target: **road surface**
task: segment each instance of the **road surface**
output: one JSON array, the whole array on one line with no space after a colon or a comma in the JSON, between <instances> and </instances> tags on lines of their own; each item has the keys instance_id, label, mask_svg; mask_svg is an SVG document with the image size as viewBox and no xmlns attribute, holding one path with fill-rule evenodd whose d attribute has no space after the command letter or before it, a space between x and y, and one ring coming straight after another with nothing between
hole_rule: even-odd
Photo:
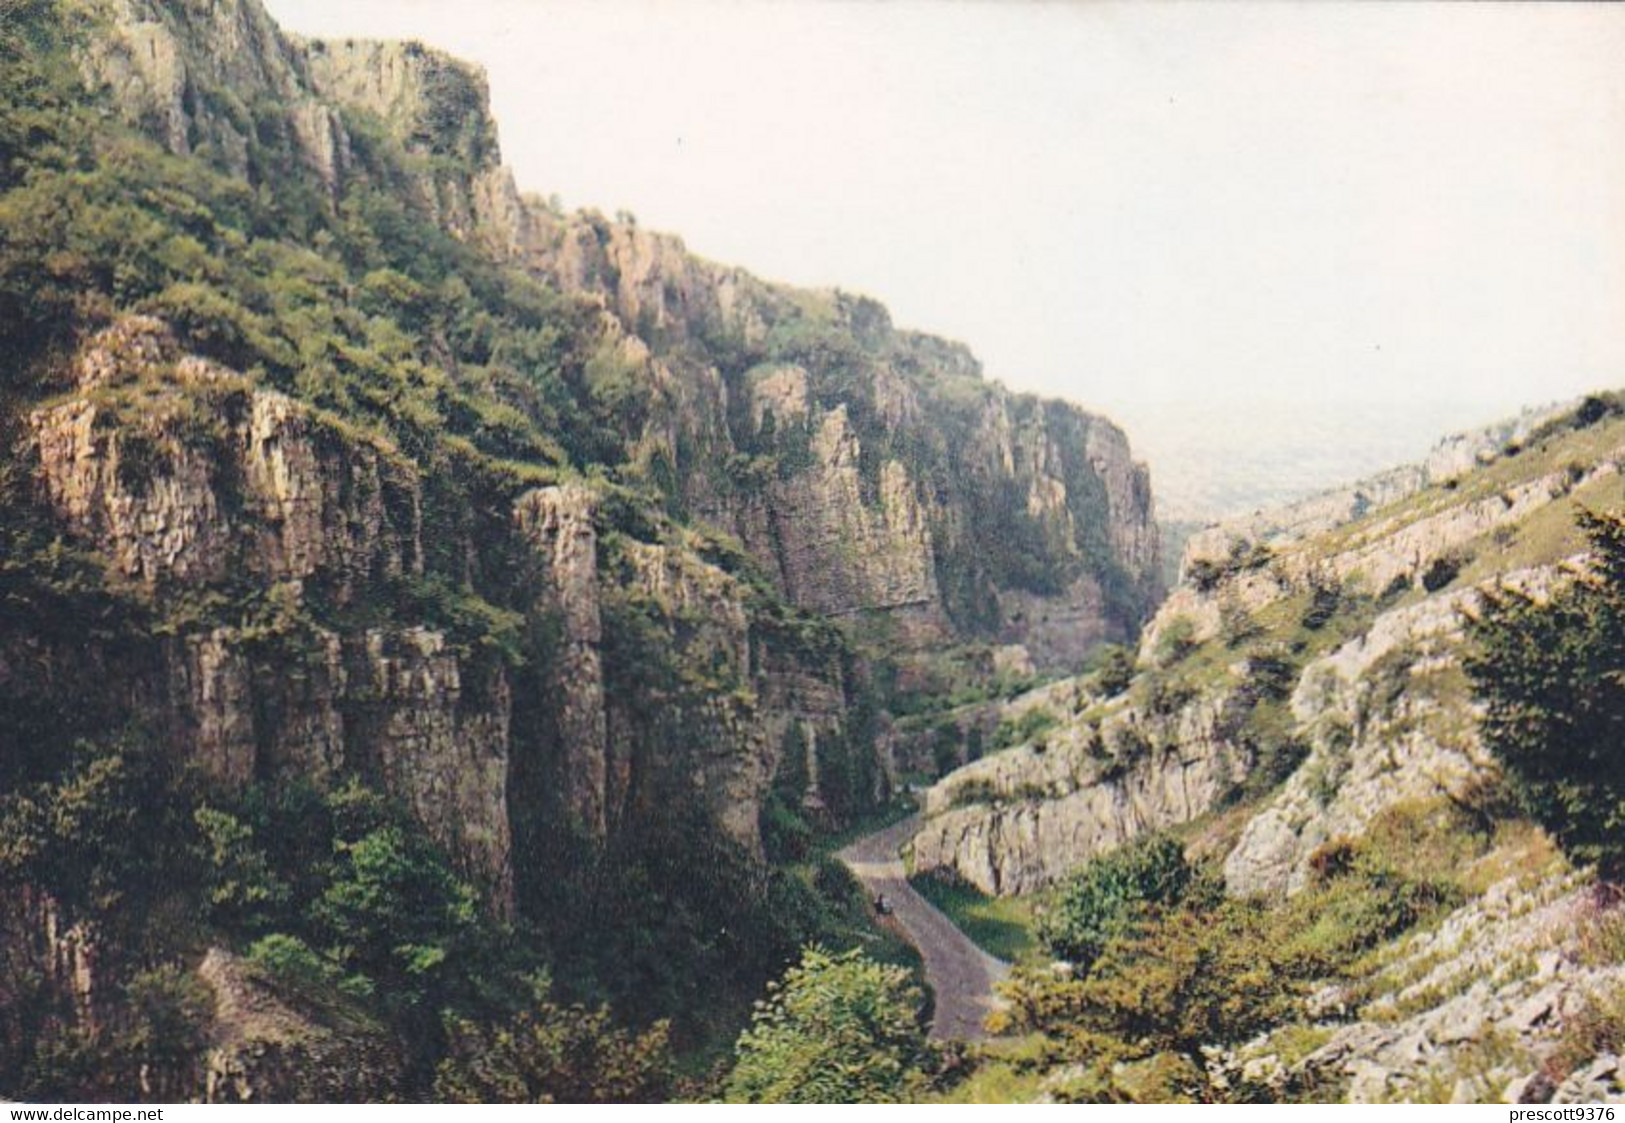
<instances>
[{"instance_id":1,"label":"road surface","mask_svg":"<svg viewBox=\"0 0 1625 1123\"><path fill-rule=\"evenodd\" d=\"M899 852L918 826L914 816L854 842L836 855L862 882L871 898L882 894L892 908L894 918L922 955L925 976L936 997L931 1036L943 1040L976 1040L986 1037L982 1019L997 1005L992 985L1008 977L1010 965L984 952L936 908L909 886Z\"/></svg>"}]
</instances>

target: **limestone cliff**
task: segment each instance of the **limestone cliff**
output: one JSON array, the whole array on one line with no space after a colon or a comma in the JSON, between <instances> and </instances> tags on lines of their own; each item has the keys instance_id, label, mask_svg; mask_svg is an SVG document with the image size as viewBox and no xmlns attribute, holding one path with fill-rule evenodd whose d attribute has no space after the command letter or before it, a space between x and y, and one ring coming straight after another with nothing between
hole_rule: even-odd
<instances>
[{"instance_id":1,"label":"limestone cliff","mask_svg":"<svg viewBox=\"0 0 1625 1123\"><path fill-rule=\"evenodd\" d=\"M1189 821L1213 806L1241 783L1253 762L1253 751L1228 721L1232 700L1223 694L1200 698L1164 714L1120 700L1092 708L1083 696L1090 717L1066 722L1033 742L960 767L926 793L923 822L911 845L913 868L918 872L944 871L990 894L1019 894L1042 888L1083 862L1144 833ZM1039 706L1054 706L1062 701L1053 687Z\"/></svg>"},{"instance_id":2,"label":"limestone cliff","mask_svg":"<svg viewBox=\"0 0 1625 1123\"><path fill-rule=\"evenodd\" d=\"M513 667L424 624L356 627L344 621L387 590L413 589L423 575L420 470L382 438L366 436L215 364L182 353L166 326L148 317L122 320L93 340L77 360L77 392L32 413L28 456L37 467L41 500L109 561L116 576L180 606L204 591L246 581L264 590L253 618L235 624L187 625L159 643L158 671L132 672L128 690L147 713L160 716L173 746L221 785L363 774L403 800L491 891L501 909L512 907L508 781L513 741ZM513 587L529 597L516 605L548 636L531 652L545 697L530 699L521 738L548 778L540 793L593 837L636 827L637 812L673 798L695 802L741 843L756 846L758 813L791 723L815 740L839 737L849 686L835 648L816 656L777 640L756 596L742 581L702 558L699 538L641 541L616 532L602 545L602 499L591 487L575 484L528 491L513 506L511 527L522 562ZM633 659L663 664L670 680L639 676ZM675 752L676 743L706 747L698 757Z\"/></svg>"},{"instance_id":3,"label":"limestone cliff","mask_svg":"<svg viewBox=\"0 0 1625 1123\"><path fill-rule=\"evenodd\" d=\"M265 590L259 620L186 629L158 643L161 655L126 684L138 707L162 723L177 751L222 785L241 786L257 778L323 780L349 770L366 774L409 804L435 836L459 854L504 911L513 905L506 801L509 689L502 665L451 651L444 632L420 626L334 630L300 612L312 596L348 606L377 585L411 579L421 571L418 470L386 443L357 434L274 391L256 389L242 376L181 352L163 323L140 317L120 322L96 338L79 359L77 392L30 415L32 439L25 453L37 467L42 499L80 537L112 562L113 573L174 604L245 579Z\"/></svg>"},{"instance_id":4,"label":"limestone cliff","mask_svg":"<svg viewBox=\"0 0 1625 1123\"><path fill-rule=\"evenodd\" d=\"M10 362L0 413L0 739L15 750L0 755L0 893L27 906L0 934L0 951L43 982L27 997L0 991L0 1014L46 1009L50 1040L103 1048L136 1023L137 946L164 970L160 988L209 1042L137 1090L152 1097L354 1096L427 1087L436 1030L416 987L472 1007L486 1000L458 971L506 971L467 948L470 927L572 969L578 996L673 970L661 940L706 969L663 981L662 1002L699 984L755 987L831 918L768 859L803 857L811 831L844 825L889 797L898 776L890 718L957 676L980 683L1072 670L1106 640L1131 641L1160 590L1149 482L1120 429L1074 406L1007 392L961 346L897 329L874 300L778 286L692 256L676 238L522 197L501 163L483 74L419 43L308 42L281 32L256 0L41 0L0 31L0 134L28 143L0 145L0 345ZM344 918L353 873L368 904L425 891L437 926L425 943L363 942ZM341 987L389 1031L328 1024L296 992ZM152 854L108 846L157 809ZM110 811L105 821L37 810L83 798ZM595 961L619 946L655 959L633 971ZM151 896L83 876L117 867ZM313 852L268 836L308 827ZM8 1024L4 1058L28 1052ZM585 900L593 915L543 915ZM627 921L621 891L650 913Z\"/></svg>"},{"instance_id":5,"label":"limestone cliff","mask_svg":"<svg viewBox=\"0 0 1625 1123\"><path fill-rule=\"evenodd\" d=\"M124 0L110 8L112 32L90 52L86 67L113 90L118 104L177 153L200 152L254 182L261 178L240 107L259 107L280 125L281 143L334 193L380 174L351 132L382 128L405 147L404 181L417 206L445 230L603 308L598 347L600 378L631 380L642 399L613 416L627 462L669 494L675 506L741 539L795 604L835 616L884 613L915 648L971 636L1027 645L1040 669L1069 670L1104 639L1129 639L1159 593L1159 550L1147 474L1118 428L1073 406L1016 395L982 379L978 363L960 346L894 329L884 308L869 299L789 289L692 256L676 238L589 212L560 214L539 199L520 196L501 162L482 74L421 44L304 41L281 34L252 0L202 6Z\"/></svg>"},{"instance_id":6,"label":"limestone cliff","mask_svg":"<svg viewBox=\"0 0 1625 1123\"><path fill-rule=\"evenodd\" d=\"M931 789L913 854L917 871L942 870L991 892L1024 892L1055 881L1083 861L1142 832L1187 822L1234 804L1247 809L1237 837L1226 839L1225 878L1236 895L1291 892L1303 886L1316 850L1337 838L1356 837L1388 808L1430 799L1469 800L1497 774L1477 738L1477 719L1460 665L1464 616L1484 588L1509 584L1537 595L1574 563L1583 543L1574 526L1575 504L1618 504L1625 435L1617 419L1582 423L1572 411L1535 426L1493 452L1478 448L1431 484L1416 482L1383 507L1324 519L1295 512L1257 517L1281 528L1268 544L1227 545L1215 558L1196 545L1181 583L1147 626L1140 646L1138 674L1125 692L1108 700L1090 676L1036 693L1015 711L1039 707L1053 718L1032 742L963 766Z\"/></svg>"}]
</instances>

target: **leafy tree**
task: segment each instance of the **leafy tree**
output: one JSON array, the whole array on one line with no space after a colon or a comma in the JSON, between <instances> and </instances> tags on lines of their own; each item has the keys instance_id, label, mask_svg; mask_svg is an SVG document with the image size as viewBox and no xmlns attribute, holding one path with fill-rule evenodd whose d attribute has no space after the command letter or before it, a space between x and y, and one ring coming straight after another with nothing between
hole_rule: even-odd
<instances>
[{"instance_id":1,"label":"leafy tree","mask_svg":"<svg viewBox=\"0 0 1625 1123\"><path fill-rule=\"evenodd\" d=\"M1615 880L1625 874L1625 516L1581 509L1578 518L1590 541L1594 557L1587 571L1543 602L1511 588L1488 594L1469 627L1475 647L1466 667L1483 708L1482 729L1487 745L1502 764L1521 803L1576 862L1595 863L1601 876Z\"/></svg>"},{"instance_id":2,"label":"leafy tree","mask_svg":"<svg viewBox=\"0 0 1625 1123\"><path fill-rule=\"evenodd\" d=\"M307 992L319 992L328 988L342 988L344 980L338 966L312 949L301 938L283 933L273 933L256 941L250 946L246 958L273 980Z\"/></svg>"},{"instance_id":3,"label":"leafy tree","mask_svg":"<svg viewBox=\"0 0 1625 1123\"><path fill-rule=\"evenodd\" d=\"M1414 867L1416 852L1438 836L1406 829L1397 822L1380 821L1360 840L1336 840L1316 856L1309 885L1288 900L1230 899L1206 891L1198 878L1175 903L1130 905L1133 922L1119 922L1085 970L1066 975L1019 968L1004 990L1011 1004L1000 1016L1009 1027L1042 1034L1054 1052L1080 1065L1079 1075L1058 1094L1073 1100L1154 1102L1211 1097L1204 1072L1205 1049L1241 1042L1300 1014L1302 998L1320 980L1344 976L1363 953L1462 900L1459 889L1448 881L1397 873L1391 850Z\"/></svg>"},{"instance_id":4,"label":"leafy tree","mask_svg":"<svg viewBox=\"0 0 1625 1123\"><path fill-rule=\"evenodd\" d=\"M440 855L398 825L375 828L355 840L336 840L334 877L310 911L317 927L327 936L329 952L335 960L380 982L390 998L410 1004L421 1002L454 967L473 939L478 899L474 889L458 879Z\"/></svg>"},{"instance_id":5,"label":"leafy tree","mask_svg":"<svg viewBox=\"0 0 1625 1123\"><path fill-rule=\"evenodd\" d=\"M173 1096L186 1088L183 1077L202 1055L208 1043L206 1034L213 1012L213 998L207 986L195 974L177 966L166 966L137 973L125 987L128 1024L116 1043L131 1076L144 1072L163 1083L167 1076L170 1086L159 1093ZM133 1081L124 1087L139 1086Z\"/></svg>"},{"instance_id":6,"label":"leafy tree","mask_svg":"<svg viewBox=\"0 0 1625 1123\"><path fill-rule=\"evenodd\" d=\"M920 1018L922 996L902 967L877 964L855 949L839 955L811 946L758 1006L751 1025L736 1044L737 1063L727 1082L727 1099L739 1103L898 1103L923 1086L930 1055Z\"/></svg>"},{"instance_id":7,"label":"leafy tree","mask_svg":"<svg viewBox=\"0 0 1625 1123\"><path fill-rule=\"evenodd\" d=\"M228 812L205 806L196 809L192 817L201 836L208 899L215 922L245 930L260 928L273 920L290 897L289 886L274 874L263 851L255 845L253 829Z\"/></svg>"},{"instance_id":8,"label":"leafy tree","mask_svg":"<svg viewBox=\"0 0 1625 1123\"><path fill-rule=\"evenodd\" d=\"M1121 693L1131 684L1135 670L1135 659L1133 653L1121 645L1111 644L1102 649L1097 656L1096 682L1103 695L1111 697Z\"/></svg>"},{"instance_id":9,"label":"leafy tree","mask_svg":"<svg viewBox=\"0 0 1625 1123\"><path fill-rule=\"evenodd\" d=\"M163 756L134 734L124 733L104 742L78 741L56 777L0 796L0 885L13 881L41 887L76 914L109 914L133 902L148 901L187 883L193 874L188 798Z\"/></svg>"},{"instance_id":10,"label":"leafy tree","mask_svg":"<svg viewBox=\"0 0 1625 1123\"><path fill-rule=\"evenodd\" d=\"M533 1006L497 1026L480 1026L460 1018L448 1021L448 1055L438 1065L434 1091L439 1100L462 1103L654 1103L670 1099L674 1081L668 1023L660 1022L639 1034L617 1028L607 1007L560 1006L547 999L544 989Z\"/></svg>"},{"instance_id":11,"label":"leafy tree","mask_svg":"<svg viewBox=\"0 0 1625 1123\"><path fill-rule=\"evenodd\" d=\"M179 1099L193 1086L207 1042L207 1030L212 1019L213 1001L206 985L193 974L173 965L135 973L123 987L123 1000L107 1023L97 1026L73 1025L66 1020L54 1020L41 1027L30 1054L4 1074L10 1082L6 1091L32 1099L90 1099L120 1102L143 1097L163 1101Z\"/></svg>"},{"instance_id":12,"label":"leafy tree","mask_svg":"<svg viewBox=\"0 0 1625 1123\"><path fill-rule=\"evenodd\" d=\"M1038 936L1051 953L1087 971L1112 938L1122 934L1152 906L1177 902L1191 884L1193 873L1178 842L1158 834L1132 843L1091 862L1066 884L1054 905L1039 919Z\"/></svg>"},{"instance_id":13,"label":"leafy tree","mask_svg":"<svg viewBox=\"0 0 1625 1123\"><path fill-rule=\"evenodd\" d=\"M1102 1102L1201 1099L1209 1095L1203 1071L1203 1047L1243 1041L1296 1013L1307 987L1306 956L1289 944L1262 901L1224 900L1211 907L1178 906L1139 928L1110 938L1089 973L1063 977L1020 968L1004 990L1011 1004L1004 1016L1016 1028L1045 1034L1064 1057L1082 1064L1082 1075L1073 1082L1065 1098ZM1162 1071L1161 1078L1141 1083L1128 1075L1147 1066Z\"/></svg>"}]
</instances>

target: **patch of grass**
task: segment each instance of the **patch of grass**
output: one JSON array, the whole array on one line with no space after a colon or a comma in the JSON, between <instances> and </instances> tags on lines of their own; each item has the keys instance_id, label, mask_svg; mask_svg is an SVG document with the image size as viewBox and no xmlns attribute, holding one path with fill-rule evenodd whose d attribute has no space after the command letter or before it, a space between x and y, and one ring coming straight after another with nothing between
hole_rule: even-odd
<instances>
[{"instance_id":1,"label":"patch of grass","mask_svg":"<svg viewBox=\"0 0 1625 1123\"><path fill-rule=\"evenodd\" d=\"M1555 1048L1545 1061L1546 1072L1555 1080L1562 1080L1603 1053L1618 1053L1625 1048L1625 989L1615 989L1593 997L1575 1014L1568 1019Z\"/></svg>"},{"instance_id":2,"label":"patch of grass","mask_svg":"<svg viewBox=\"0 0 1625 1123\"><path fill-rule=\"evenodd\" d=\"M1462 869L1461 882L1467 893L1478 895L1505 878L1516 876L1521 887L1528 888L1561 872L1566 863L1550 836L1537 825L1523 818L1497 823L1491 850L1481 858Z\"/></svg>"},{"instance_id":3,"label":"patch of grass","mask_svg":"<svg viewBox=\"0 0 1625 1123\"><path fill-rule=\"evenodd\" d=\"M1625 440L1625 421L1613 419L1580 431L1562 431L1534 442L1517 457L1503 457L1462 477L1452 486L1435 485L1395 502L1317 539L1317 551L1328 556L1346 549L1353 548L1456 505L1480 500L1566 467L1571 462L1586 464L1598 462Z\"/></svg>"},{"instance_id":4,"label":"patch of grass","mask_svg":"<svg viewBox=\"0 0 1625 1123\"><path fill-rule=\"evenodd\" d=\"M922 1102L938 1104L1027 1104L1036 1101L1045 1074L1037 1070L1020 1070L1003 1061L990 1060L979 1064L969 1077L944 1091L925 1098Z\"/></svg>"},{"instance_id":5,"label":"patch of grass","mask_svg":"<svg viewBox=\"0 0 1625 1123\"><path fill-rule=\"evenodd\" d=\"M995 957L1010 962L1033 961L1042 956L1032 929L1034 921L1033 904L1029 897L989 897L974 887L931 876L920 875L911 878L910 883L923 896L946 915L982 949Z\"/></svg>"},{"instance_id":6,"label":"patch of grass","mask_svg":"<svg viewBox=\"0 0 1625 1123\"><path fill-rule=\"evenodd\" d=\"M944 1104L1032 1104L1038 1097L1044 1076L1043 1071L1020 1069L1000 1060L988 1060L979 1064L969 1077L946 1090L926 1098L921 1102Z\"/></svg>"},{"instance_id":7,"label":"patch of grass","mask_svg":"<svg viewBox=\"0 0 1625 1123\"><path fill-rule=\"evenodd\" d=\"M967 1076L949 1087L924 1098L922 1102L946 1104L1008 1104L1031 1103L1037 1098L1045 1074L1050 1048L1042 1036L1034 1034L1020 1037L994 1039L975 1048L972 1057L972 1066Z\"/></svg>"},{"instance_id":8,"label":"patch of grass","mask_svg":"<svg viewBox=\"0 0 1625 1123\"><path fill-rule=\"evenodd\" d=\"M1483 1093L1494 1095L1499 1092L1499 1074L1509 1069L1515 1071L1527 1069L1530 1058L1515 1036L1497 1031L1455 1050L1448 1064L1429 1065L1415 1084L1392 1089L1397 1102L1422 1103L1447 1103L1451 1101L1457 1084L1464 1080L1480 1088Z\"/></svg>"},{"instance_id":9,"label":"patch of grass","mask_svg":"<svg viewBox=\"0 0 1625 1123\"><path fill-rule=\"evenodd\" d=\"M1577 958L1584 965L1602 967L1625 963L1625 910L1616 905L1608 908L1599 908L1585 919L1578 934Z\"/></svg>"},{"instance_id":10,"label":"patch of grass","mask_svg":"<svg viewBox=\"0 0 1625 1123\"><path fill-rule=\"evenodd\" d=\"M918 809L915 799L898 797L893 803L861 816L839 831L817 835L814 844L815 852L819 854L832 854L857 840L901 821L916 813Z\"/></svg>"},{"instance_id":11,"label":"patch of grass","mask_svg":"<svg viewBox=\"0 0 1625 1123\"><path fill-rule=\"evenodd\" d=\"M1474 543L1474 561L1463 570L1459 580L1464 584L1474 584L1514 570L1554 563L1584 551L1588 540L1574 517L1579 507L1606 508L1619 504L1621 491L1619 476L1600 477L1532 513L1517 524L1516 535L1496 537L1493 533Z\"/></svg>"}]
</instances>

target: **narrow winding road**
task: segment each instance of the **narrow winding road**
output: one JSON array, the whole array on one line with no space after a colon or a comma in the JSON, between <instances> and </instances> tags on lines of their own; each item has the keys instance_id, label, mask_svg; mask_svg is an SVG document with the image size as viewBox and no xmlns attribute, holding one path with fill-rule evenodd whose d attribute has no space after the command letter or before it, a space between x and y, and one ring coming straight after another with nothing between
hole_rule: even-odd
<instances>
[{"instance_id":1,"label":"narrow winding road","mask_svg":"<svg viewBox=\"0 0 1625 1123\"><path fill-rule=\"evenodd\" d=\"M926 978L935 995L935 1013L930 1035L941 1040L976 1040L986 1037L982 1020L997 1005L992 985L1008 976L1010 965L984 952L944 915L909 885L899 852L918 825L913 816L853 843L835 855L862 881L870 896L883 895L892 908L894 917L921 954Z\"/></svg>"}]
</instances>

